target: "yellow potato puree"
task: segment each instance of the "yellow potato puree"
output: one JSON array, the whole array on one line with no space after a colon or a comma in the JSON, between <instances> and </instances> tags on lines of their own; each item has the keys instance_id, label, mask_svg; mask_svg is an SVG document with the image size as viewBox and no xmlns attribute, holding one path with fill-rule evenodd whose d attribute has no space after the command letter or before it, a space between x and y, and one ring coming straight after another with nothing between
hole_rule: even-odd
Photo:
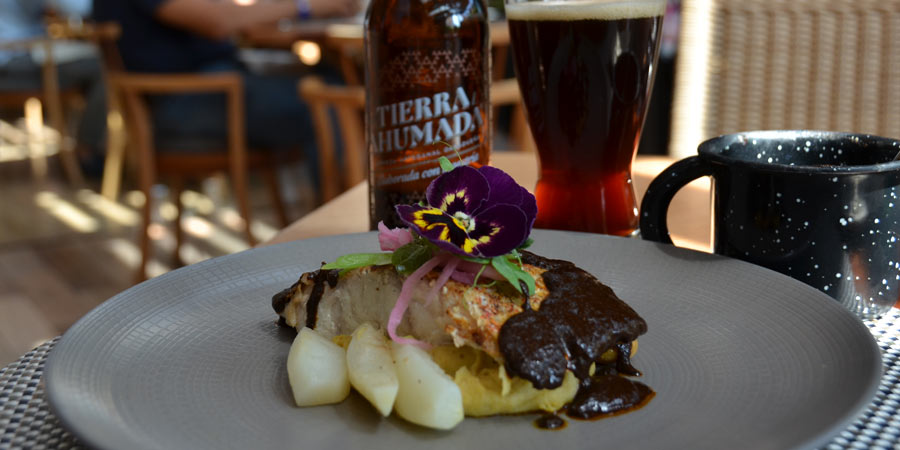
<instances>
[{"instance_id":1,"label":"yellow potato puree","mask_svg":"<svg viewBox=\"0 0 900 450\"><path fill-rule=\"evenodd\" d=\"M578 387L578 379L570 372L566 373L562 386L551 390L543 390L535 389L530 382L519 378L508 377L503 366L479 350L469 347L440 346L432 349L432 357L455 381L462 393L464 411L467 416L483 416L522 413L539 410L546 411L557 411L573 399Z\"/></svg>"},{"instance_id":2,"label":"yellow potato puree","mask_svg":"<svg viewBox=\"0 0 900 450\"><path fill-rule=\"evenodd\" d=\"M482 351L469 347L438 346L431 350L432 358L455 382L461 390L465 415L477 417L504 414L513 414L540 411L556 412L573 399L578 389L579 382L572 372L567 371L561 386L555 389L543 390L534 388L530 382L524 379L508 377L504 367ZM350 335L339 335L332 339L336 344L346 348L350 340ZM600 357L605 362L613 362L616 358L616 350L609 350ZM632 342L632 355L637 351L637 341Z\"/></svg>"}]
</instances>

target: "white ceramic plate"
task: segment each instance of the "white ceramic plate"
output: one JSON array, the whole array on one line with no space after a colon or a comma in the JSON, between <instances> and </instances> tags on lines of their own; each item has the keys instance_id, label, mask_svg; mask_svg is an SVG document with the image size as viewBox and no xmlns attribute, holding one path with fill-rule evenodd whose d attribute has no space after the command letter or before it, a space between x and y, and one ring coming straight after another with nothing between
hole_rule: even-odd
<instances>
[{"instance_id":1,"label":"white ceramic plate","mask_svg":"<svg viewBox=\"0 0 900 450\"><path fill-rule=\"evenodd\" d=\"M378 250L374 233L316 239L256 249L190 266L138 285L102 304L71 328L50 355L46 372L48 399L65 426L91 446L113 449L327 448L332 449L573 449L580 448L767 449L806 448L822 445L852 422L874 395L881 373L881 354L866 327L833 300L814 289L779 274L744 262L632 239L536 230L533 251L548 257L570 259L608 284L648 321L649 328L634 362L657 395L646 407L630 413L593 422L572 421L562 432L536 429L533 415L466 420L450 433L421 429L394 417L382 420L358 394L337 406L298 408L293 405L284 363L294 332L278 327L269 299L304 273L343 253Z\"/></svg>"}]
</instances>

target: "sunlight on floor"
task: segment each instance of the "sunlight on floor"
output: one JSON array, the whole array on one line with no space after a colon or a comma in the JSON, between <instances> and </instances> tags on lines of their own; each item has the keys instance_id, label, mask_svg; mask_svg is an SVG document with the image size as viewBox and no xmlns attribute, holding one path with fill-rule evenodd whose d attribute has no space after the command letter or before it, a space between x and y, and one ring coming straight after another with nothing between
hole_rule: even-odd
<instances>
[{"instance_id":1,"label":"sunlight on floor","mask_svg":"<svg viewBox=\"0 0 900 450\"><path fill-rule=\"evenodd\" d=\"M136 269L140 263L141 255L140 249L132 241L122 238L115 238L108 241L107 248L122 264L131 269ZM149 262L147 270L149 277L157 276L172 270L172 268L154 259Z\"/></svg>"},{"instance_id":2,"label":"sunlight on floor","mask_svg":"<svg viewBox=\"0 0 900 450\"><path fill-rule=\"evenodd\" d=\"M175 220L178 216L172 191L162 184L153 187L149 200L135 188L134 173L127 171L116 200L100 195L101 178L89 173L84 183L69 184L59 146L71 140L60 141L61 135L42 120L41 105L31 101L28 118L4 116L0 123L0 365L64 331L87 312L116 294L134 285L143 257L139 239L143 223L144 205L150 202L150 254L146 269L147 278L160 276L180 267L249 249L244 221L236 208L233 189L225 174L196 183L181 193L183 242L175 256ZM308 167L302 164L281 166L278 176L289 216L296 217L315 208L315 191L309 182ZM257 241L262 242L273 237L281 226L271 205L267 185L254 176L249 186L252 219L250 227Z\"/></svg>"},{"instance_id":3,"label":"sunlight on floor","mask_svg":"<svg viewBox=\"0 0 900 450\"><path fill-rule=\"evenodd\" d=\"M47 191L40 191L35 196L35 203L40 207L44 209L51 215L74 230L81 233L92 233L98 231L100 227L99 223L96 219L68 201L63 199L56 193Z\"/></svg>"},{"instance_id":4,"label":"sunlight on floor","mask_svg":"<svg viewBox=\"0 0 900 450\"><path fill-rule=\"evenodd\" d=\"M57 155L59 148L58 143L60 134L36 118L31 118L27 121L22 118L17 125L0 119L0 163L6 162L30 160L34 158L42 158Z\"/></svg>"},{"instance_id":5,"label":"sunlight on floor","mask_svg":"<svg viewBox=\"0 0 900 450\"><path fill-rule=\"evenodd\" d=\"M203 237L209 240L210 244L227 254L233 253L248 249L249 246L246 240L235 237L233 234L220 227L214 225L206 219L196 216L185 218L183 224L186 232L197 237Z\"/></svg>"},{"instance_id":6,"label":"sunlight on floor","mask_svg":"<svg viewBox=\"0 0 900 450\"><path fill-rule=\"evenodd\" d=\"M59 168L58 161L46 158L58 154L60 135L43 121L43 105L35 99L25 105L24 116L13 120L0 120L0 162L24 168L24 183L7 186L4 193L22 198L15 208L23 210L0 221L0 231L11 230L11 243L18 239L38 240L70 237L82 235L104 235L110 237L109 249L122 266L136 271L141 259L138 235L142 222L143 208L147 200L139 190L127 190L121 194L118 201L110 200L94 190L86 188L71 189L65 184L56 184L52 177L33 186L31 180L43 180L44 175L54 175ZM192 264L213 257L248 250L244 219L236 208L226 176L213 176L201 182L198 189L185 189L181 194L182 213L181 222L184 238L178 256L173 258L175 243L174 227L178 212L171 190L163 184L155 185L151 192L151 222L148 228L152 249L148 275L153 276L167 272L178 262ZM282 174L280 178L284 181L283 192L287 191L286 200L302 203L303 198L309 195L296 180L305 178L303 167ZM268 221L257 218L258 210L253 210L250 228L257 242L264 242L277 234L278 228ZM307 210L311 206L303 204L300 210ZM263 217L271 212L264 210Z\"/></svg>"},{"instance_id":7,"label":"sunlight on floor","mask_svg":"<svg viewBox=\"0 0 900 450\"><path fill-rule=\"evenodd\" d=\"M111 201L96 192L86 189L82 189L77 192L76 197L81 203L89 207L90 209L108 219L120 225L127 226L136 226L140 221L139 215L136 211L116 202Z\"/></svg>"},{"instance_id":8,"label":"sunlight on floor","mask_svg":"<svg viewBox=\"0 0 900 450\"><path fill-rule=\"evenodd\" d=\"M244 220L233 206L217 204L214 200L201 192L187 190L182 193L183 212L181 224L185 237L178 256L184 264L193 264L217 256L239 252L249 248L244 229ZM34 204L64 227L79 234L91 234L107 230L139 229L141 225L141 209L144 203L144 197L139 191L130 191L123 194L123 202L114 202L89 189L80 189L68 195L49 190L41 190L34 194ZM151 240L152 257L148 267L148 276L156 276L172 270L173 266L164 262L174 251L175 244L174 229L177 209L174 203L166 198L168 191L163 188L153 193L164 197L155 199L147 232ZM141 257L137 236L132 238L118 237L111 241L109 248L122 265L136 271ZM251 227L254 237L261 242L269 239L277 233L278 228L259 220L252 220Z\"/></svg>"}]
</instances>

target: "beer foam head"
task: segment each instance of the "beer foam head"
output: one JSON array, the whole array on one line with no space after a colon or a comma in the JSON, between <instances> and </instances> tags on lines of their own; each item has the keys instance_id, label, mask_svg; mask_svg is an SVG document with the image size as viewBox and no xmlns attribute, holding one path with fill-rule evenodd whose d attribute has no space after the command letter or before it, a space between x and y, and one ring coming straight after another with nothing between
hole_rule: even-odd
<instances>
[{"instance_id":1,"label":"beer foam head","mask_svg":"<svg viewBox=\"0 0 900 450\"><path fill-rule=\"evenodd\" d=\"M569 1L551 0L549 1L526 1L515 3L507 3L505 7L506 17L511 20L556 21L589 20L611 20L643 18L661 16L665 13L666 4L665 0L581 0Z\"/></svg>"}]
</instances>

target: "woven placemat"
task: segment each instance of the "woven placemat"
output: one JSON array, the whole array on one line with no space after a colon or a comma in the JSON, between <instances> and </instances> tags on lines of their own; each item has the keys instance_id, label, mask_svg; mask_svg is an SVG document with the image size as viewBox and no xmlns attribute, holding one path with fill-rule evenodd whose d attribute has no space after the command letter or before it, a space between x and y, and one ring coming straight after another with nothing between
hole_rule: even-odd
<instances>
[{"instance_id":1,"label":"woven placemat","mask_svg":"<svg viewBox=\"0 0 900 450\"><path fill-rule=\"evenodd\" d=\"M75 437L61 426L57 418L53 415L45 398L42 376L47 355L59 339L57 337L32 350L10 365L0 369L0 449L67 449L82 448Z\"/></svg>"},{"instance_id":2,"label":"woven placemat","mask_svg":"<svg viewBox=\"0 0 900 450\"><path fill-rule=\"evenodd\" d=\"M75 437L61 426L57 418L51 412L45 399L42 374L47 355L59 339L58 337L45 343L28 353L12 364L0 369L0 450L13 449L70 449L83 448ZM829 450L850 449L862 449L885 450L900 448L900 379L900 311L893 309L888 315L877 321L867 323L882 351L885 370L878 392L867 410L849 427L836 437L825 448Z\"/></svg>"}]
</instances>

